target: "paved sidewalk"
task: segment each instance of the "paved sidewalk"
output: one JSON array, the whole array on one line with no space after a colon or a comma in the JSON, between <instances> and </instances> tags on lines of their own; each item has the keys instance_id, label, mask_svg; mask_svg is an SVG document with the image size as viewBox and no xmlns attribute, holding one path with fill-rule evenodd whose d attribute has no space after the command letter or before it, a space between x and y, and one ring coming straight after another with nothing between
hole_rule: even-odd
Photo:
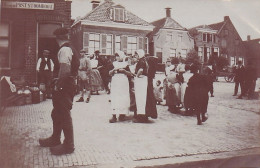
<instances>
[{"instance_id":1,"label":"paved sidewalk","mask_svg":"<svg viewBox=\"0 0 260 168\"><path fill-rule=\"evenodd\" d=\"M215 82L215 97L210 99L208 110L209 119L203 126L196 126L196 117L190 117L173 114L167 111L167 106L157 106L158 110L159 118L147 124L136 123L132 123L131 120L112 124L108 123L108 120L111 116L110 112L109 95L104 94L92 96L90 103L74 103L72 114L74 125L75 143L76 149L74 153L70 155L58 156L51 155L48 148L43 148L38 145L38 139L41 137L48 137L52 132L52 121L50 116L52 105L50 100L35 105L31 105L11 107L7 108L5 112L0 115L0 158L1 168L19 167L65 167L74 166L109 167L105 165L132 167L127 163L158 159L200 155L203 154L212 154L230 151L242 150L251 148L260 147L259 118L259 100L236 100L232 95L234 84L221 82Z\"/></svg>"}]
</instances>

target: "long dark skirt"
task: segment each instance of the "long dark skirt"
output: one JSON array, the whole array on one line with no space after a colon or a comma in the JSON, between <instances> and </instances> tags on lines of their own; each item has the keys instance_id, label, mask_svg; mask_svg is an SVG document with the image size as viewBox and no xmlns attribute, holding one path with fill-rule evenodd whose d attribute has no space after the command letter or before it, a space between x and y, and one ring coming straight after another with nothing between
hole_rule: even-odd
<instances>
[{"instance_id":1,"label":"long dark skirt","mask_svg":"<svg viewBox=\"0 0 260 168\"><path fill-rule=\"evenodd\" d=\"M146 101L146 109L145 107L146 112L146 116L155 119L157 118L157 114L156 101L154 94L153 83L153 78L148 78L147 94Z\"/></svg>"}]
</instances>

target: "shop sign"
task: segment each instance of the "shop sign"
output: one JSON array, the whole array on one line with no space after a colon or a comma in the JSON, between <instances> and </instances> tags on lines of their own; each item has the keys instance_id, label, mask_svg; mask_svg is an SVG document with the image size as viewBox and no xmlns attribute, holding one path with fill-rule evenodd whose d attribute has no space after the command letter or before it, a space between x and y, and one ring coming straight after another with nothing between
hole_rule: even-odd
<instances>
[{"instance_id":1,"label":"shop sign","mask_svg":"<svg viewBox=\"0 0 260 168\"><path fill-rule=\"evenodd\" d=\"M29 9L46 10L54 10L54 3L47 3L31 2L23 2L7 1L2 1L2 7L5 8L10 8L25 9Z\"/></svg>"}]
</instances>

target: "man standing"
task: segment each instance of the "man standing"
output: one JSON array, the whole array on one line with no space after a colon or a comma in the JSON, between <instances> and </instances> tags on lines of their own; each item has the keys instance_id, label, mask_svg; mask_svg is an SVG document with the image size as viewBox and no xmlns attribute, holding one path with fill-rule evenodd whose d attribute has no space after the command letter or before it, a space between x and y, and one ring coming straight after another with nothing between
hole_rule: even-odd
<instances>
[{"instance_id":1,"label":"man standing","mask_svg":"<svg viewBox=\"0 0 260 168\"><path fill-rule=\"evenodd\" d=\"M50 85L52 80L54 65L53 61L49 58L50 52L49 50L44 50L43 53L43 57L38 60L36 69L38 73L38 82L39 84L44 83L46 88L46 94L47 98L51 98L51 92Z\"/></svg>"},{"instance_id":2,"label":"man standing","mask_svg":"<svg viewBox=\"0 0 260 168\"><path fill-rule=\"evenodd\" d=\"M78 54L74 48L69 44L68 39L68 30L65 28L60 28L54 31L54 35L56 35L57 42L60 47L57 57L58 57L59 67L58 77L54 81L53 98L52 96L53 106L52 114L51 114L53 122L53 133L51 137L44 139L40 139L39 142L42 147L49 147L52 154L56 155L69 154L74 151L74 140L72 120L70 111L72 108L73 99L75 94L76 86L75 81L78 71L79 63ZM60 138L62 130L65 138L63 144L61 144Z\"/></svg>"},{"instance_id":3,"label":"man standing","mask_svg":"<svg viewBox=\"0 0 260 168\"><path fill-rule=\"evenodd\" d=\"M235 71L235 80L234 78L235 84L235 88L233 97L234 96L236 96L238 92L238 88L240 84L241 91L241 95L237 98L242 98L242 97L245 93L244 94L245 90L245 87L244 82L245 84L244 80L245 82L245 69L243 65L242 66L242 61L238 61L238 66Z\"/></svg>"}]
</instances>

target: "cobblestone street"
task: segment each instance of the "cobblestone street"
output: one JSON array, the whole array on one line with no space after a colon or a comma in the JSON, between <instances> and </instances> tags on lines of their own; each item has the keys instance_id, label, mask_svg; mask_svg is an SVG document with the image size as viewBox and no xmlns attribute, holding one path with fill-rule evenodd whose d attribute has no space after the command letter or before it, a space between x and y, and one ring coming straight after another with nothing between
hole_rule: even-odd
<instances>
[{"instance_id":1,"label":"cobblestone street","mask_svg":"<svg viewBox=\"0 0 260 168\"><path fill-rule=\"evenodd\" d=\"M111 124L108 121L111 116L110 111L109 95L102 92L101 95L93 95L89 103L78 103L74 102L72 113L74 128L75 145L76 149L72 155L54 156L50 154L49 148L44 148L39 146L38 141L39 137L48 137L52 132L52 126L51 113L52 105L50 99L39 104L22 106L8 107L5 112L0 114L0 158L1 168L26 167L67 167L71 166L116 167L127 167L133 162L137 163L147 160L181 157L205 154L212 154L231 151L236 151L260 147L259 100L239 100L232 96L234 87L234 83L228 83L222 81L214 83L215 97L210 98L208 110L208 114L209 118L206 123L201 126L197 126L195 117L182 116L168 112L166 106L157 106L159 119L153 120L148 124L134 123L130 120ZM130 113L130 118L134 114ZM78 99L77 95L74 100Z\"/></svg>"}]
</instances>

